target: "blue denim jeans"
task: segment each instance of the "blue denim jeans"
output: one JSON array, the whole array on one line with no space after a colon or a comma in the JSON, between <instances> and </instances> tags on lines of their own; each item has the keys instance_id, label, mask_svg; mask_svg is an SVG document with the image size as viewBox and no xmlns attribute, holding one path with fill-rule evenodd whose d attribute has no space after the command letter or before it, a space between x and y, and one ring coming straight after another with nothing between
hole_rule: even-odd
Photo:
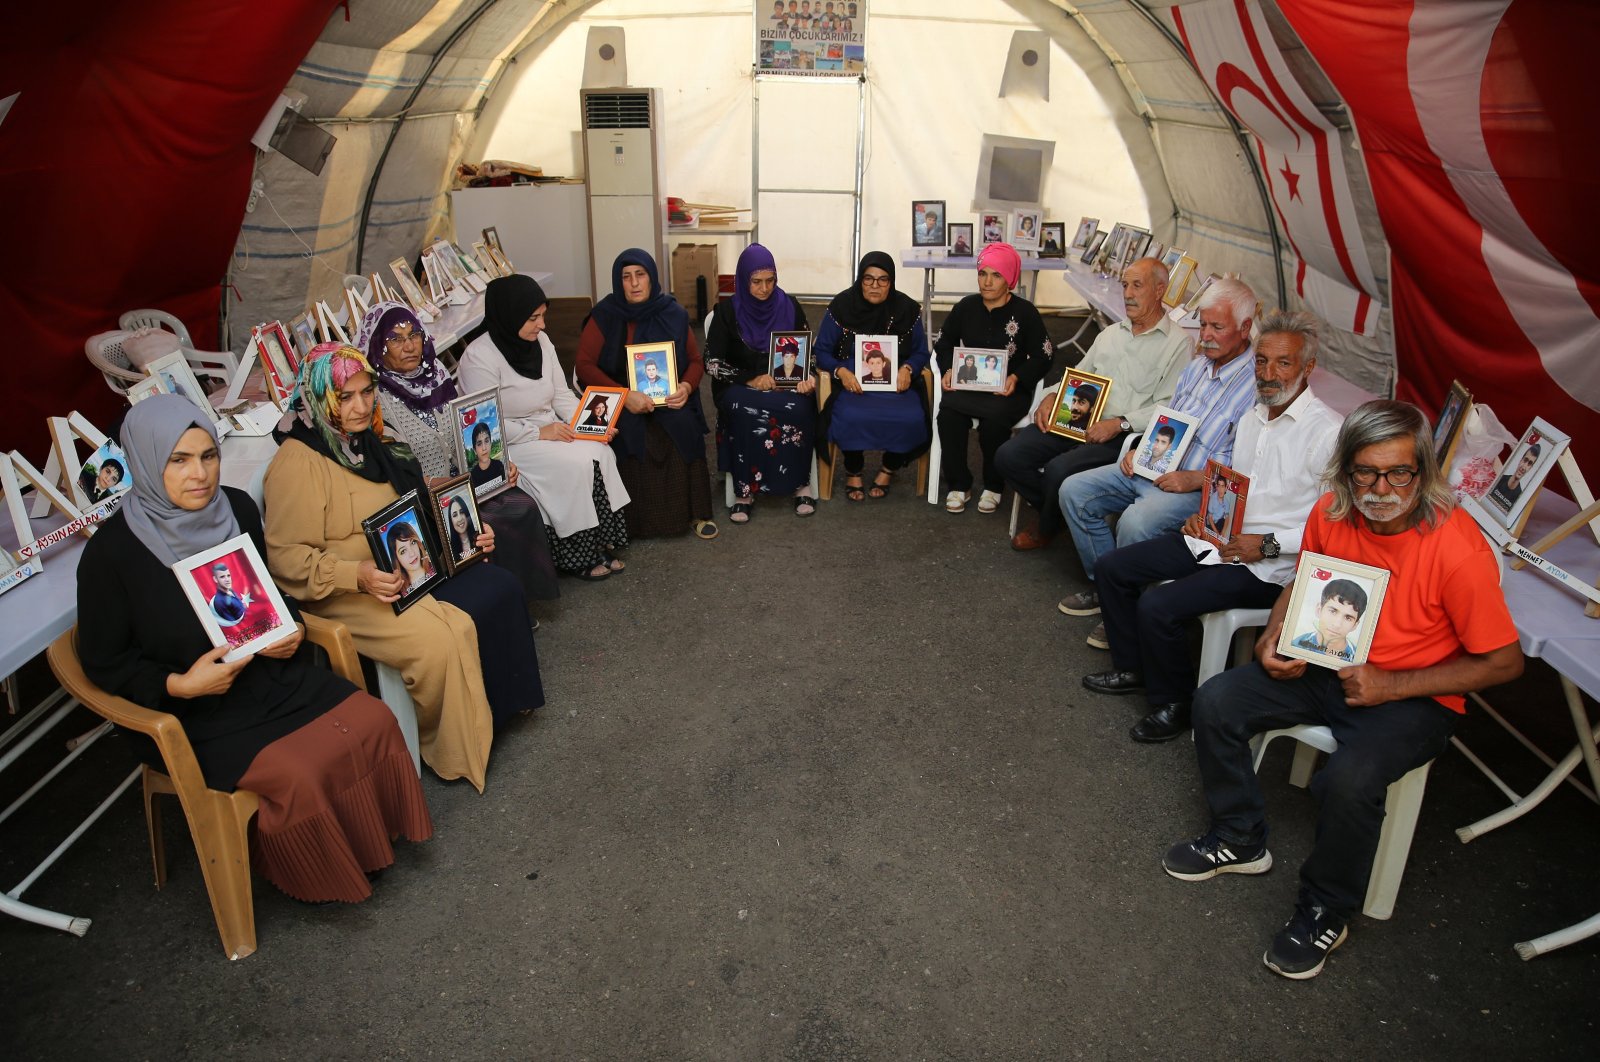
<instances>
[{"instance_id":1,"label":"blue denim jeans","mask_svg":"<svg viewBox=\"0 0 1600 1062\"><path fill-rule=\"evenodd\" d=\"M1199 510L1200 492L1171 493L1161 490L1153 481L1123 474L1116 464L1077 473L1064 481L1059 492L1059 502L1087 576L1093 580L1098 558L1114 549L1149 540L1161 534L1178 529L1189 515ZM1116 534L1112 533L1106 517L1119 513Z\"/></svg>"}]
</instances>

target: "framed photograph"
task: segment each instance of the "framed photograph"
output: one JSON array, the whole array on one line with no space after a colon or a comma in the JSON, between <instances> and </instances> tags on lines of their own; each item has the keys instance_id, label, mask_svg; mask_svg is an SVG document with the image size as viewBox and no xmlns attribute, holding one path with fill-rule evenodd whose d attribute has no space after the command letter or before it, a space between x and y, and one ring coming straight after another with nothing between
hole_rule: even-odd
<instances>
[{"instance_id":1,"label":"framed photograph","mask_svg":"<svg viewBox=\"0 0 1600 1062\"><path fill-rule=\"evenodd\" d=\"M468 565L487 559L489 555L478 547L477 540L483 526L475 494L468 476L463 475L446 481L430 490L445 566L451 576Z\"/></svg>"},{"instance_id":2,"label":"framed photograph","mask_svg":"<svg viewBox=\"0 0 1600 1062\"><path fill-rule=\"evenodd\" d=\"M1536 419L1513 448L1498 478L1482 500L1483 505L1494 519L1512 532L1514 537L1519 535L1542 484L1570 443L1570 437L1556 429L1541 417Z\"/></svg>"},{"instance_id":3,"label":"framed photograph","mask_svg":"<svg viewBox=\"0 0 1600 1062\"><path fill-rule=\"evenodd\" d=\"M1041 230L1043 222L1042 210L1019 210L1012 213L1010 217L1009 242L1019 251L1038 251L1041 245Z\"/></svg>"},{"instance_id":4,"label":"framed photograph","mask_svg":"<svg viewBox=\"0 0 1600 1062\"><path fill-rule=\"evenodd\" d=\"M1010 353L1004 349L971 348L958 345L953 352L953 379L951 390L967 390L998 393L1005 386Z\"/></svg>"},{"instance_id":5,"label":"framed photograph","mask_svg":"<svg viewBox=\"0 0 1600 1062\"><path fill-rule=\"evenodd\" d=\"M948 257L972 257L974 253L974 225L970 223L948 223L947 227Z\"/></svg>"},{"instance_id":6,"label":"framed photograph","mask_svg":"<svg viewBox=\"0 0 1600 1062\"><path fill-rule=\"evenodd\" d=\"M1008 218L1005 213L988 212L980 214L979 227L979 249L992 243L1005 242Z\"/></svg>"},{"instance_id":7,"label":"framed photograph","mask_svg":"<svg viewBox=\"0 0 1600 1062\"><path fill-rule=\"evenodd\" d=\"M473 242L473 251L476 258L485 268L486 275L493 279L504 275L500 270L497 262L488 248L486 243L482 241Z\"/></svg>"},{"instance_id":8,"label":"framed photograph","mask_svg":"<svg viewBox=\"0 0 1600 1062\"><path fill-rule=\"evenodd\" d=\"M1169 272L1169 276L1177 267L1180 259L1185 255L1184 251L1175 247L1166 249L1158 256Z\"/></svg>"},{"instance_id":9,"label":"framed photograph","mask_svg":"<svg viewBox=\"0 0 1600 1062\"><path fill-rule=\"evenodd\" d=\"M482 230L483 239L502 276L510 275L514 270L502 246L496 227L490 226Z\"/></svg>"},{"instance_id":10,"label":"framed photograph","mask_svg":"<svg viewBox=\"0 0 1600 1062\"><path fill-rule=\"evenodd\" d=\"M1453 380L1445 399L1433 432L1433 443L1438 464L1442 472L1447 472L1454 455L1466 417L1472 407L1472 395L1459 380Z\"/></svg>"},{"instance_id":11,"label":"framed photograph","mask_svg":"<svg viewBox=\"0 0 1600 1062\"><path fill-rule=\"evenodd\" d=\"M913 219L912 243L913 247L946 247L946 201L913 201L912 207Z\"/></svg>"},{"instance_id":12,"label":"framed photograph","mask_svg":"<svg viewBox=\"0 0 1600 1062\"><path fill-rule=\"evenodd\" d=\"M581 437L603 439L612 429L621 413L628 390L624 388L590 386L585 389L570 423L576 433Z\"/></svg>"},{"instance_id":13,"label":"framed photograph","mask_svg":"<svg viewBox=\"0 0 1600 1062\"><path fill-rule=\"evenodd\" d=\"M1058 391L1049 432L1079 441L1085 441L1087 428L1102 418L1112 381L1111 378L1070 368L1064 376Z\"/></svg>"},{"instance_id":14,"label":"framed photograph","mask_svg":"<svg viewBox=\"0 0 1600 1062\"><path fill-rule=\"evenodd\" d=\"M297 370L299 361L309 356L310 350L318 344L315 324L309 312L304 312L292 320L289 327L289 332L295 349L296 359L293 367Z\"/></svg>"},{"instance_id":15,"label":"framed photograph","mask_svg":"<svg viewBox=\"0 0 1600 1062\"><path fill-rule=\"evenodd\" d=\"M1184 303L1184 295L1197 268L1197 261L1186 255L1180 255L1176 266L1169 270L1168 285L1163 295L1163 303L1169 307L1175 307Z\"/></svg>"},{"instance_id":16,"label":"framed photograph","mask_svg":"<svg viewBox=\"0 0 1600 1062\"><path fill-rule=\"evenodd\" d=\"M1375 631L1390 574L1387 570L1311 552L1302 552L1277 650L1278 654L1336 670L1365 663L1370 650L1371 634Z\"/></svg>"},{"instance_id":17,"label":"framed photograph","mask_svg":"<svg viewBox=\"0 0 1600 1062\"><path fill-rule=\"evenodd\" d=\"M219 419L181 349L149 363L146 368L147 375L162 378L164 392L182 395L193 403L213 421Z\"/></svg>"},{"instance_id":18,"label":"framed photograph","mask_svg":"<svg viewBox=\"0 0 1600 1062\"><path fill-rule=\"evenodd\" d=\"M236 660L291 636L298 627L272 580L267 568L249 535L242 534L176 563L172 568L214 648L229 647L224 662Z\"/></svg>"},{"instance_id":19,"label":"framed photograph","mask_svg":"<svg viewBox=\"0 0 1600 1062\"><path fill-rule=\"evenodd\" d=\"M143 399L153 394L174 393L169 389L166 379L160 376L148 376L144 380L131 384L125 393L130 405L136 404Z\"/></svg>"},{"instance_id":20,"label":"framed photograph","mask_svg":"<svg viewBox=\"0 0 1600 1062\"><path fill-rule=\"evenodd\" d=\"M1185 300L1181 308L1174 310L1172 316L1178 316L1182 325L1186 327L1198 325L1199 303L1206 291L1215 283L1221 279L1221 275L1213 273L1209 275L1189 298Z\"/></svg>"},{"instance_id":21,"label":"framed photograph","mask_svg":"<svg viewBox=\"0 0 1600 1062\"><path fill-rule=\"evenodd\" d=\"M1157 406L1145 431L1134 453L1133 466L1135 475L1154 481L1162 475L1179 468L1199 423L1198 418L1178 412L1166 406Z\"/></svg>"},{"instance_id":22,"label":"framed photograph","mask_svg":"<svg viewBox=\"0 0 1600 1062\"><path fill-rule=\"evenodd\" d=\"M678 386L677 371L674 342L670 340L643 344L630 344L625 347L629 387L652 399L655 406L662 407Z\"/></svg>"},{"instance_id":23,"label":"framed photograph","mask_svg":"<svg viewBox=\"0 0 1600 1062\"><path fill-rule=\"evenodd\" d=\"M1071 244L1071 249L1086 250L1098 230L1098 219L1085 216L1081 220Z\"/></svg>"},{"instance_id":24,"label":"framed photograph","mask_svg":"<svg viewBox=\"0 0 1600 1062\"><path fill-rule=\"evenodd\" d=\"M809 377L812 346L812 333L807 331L772 332L770 339L770 371L776 387L782 389L792 389Z\"/></svg>"},{"instance_id":25,"label":"framed photograph","mask_svg":"<svg viewBox=\"0 0 1600 1062\"><path fill-rule=\"evenodd\" d=\"M413 309L437 317L440 313L438 306L428 298L403 258L397 258L390 263L390 269L395 278L404 297L411 305Z\"/></svg>"},{"instance_id":26,"label":"framed photograph","mask_svg":"<svg viewBox=\"0 0 1600 1062\"><path fill-rule=\"evenodd\" d=\"M83 464L78 476L78 482L90 506L96 505L122 494L132 486L133 480L126 456L115 441L107 440L96 449Z\"/></svg>"},{"instance_id":27,"label":"framed photograph","mask_svg":"<svg viewBox=\"0 0 1600 1062\"><path fill-rule=\"evenodd\" d=\"M483 500L496 495L511 487L505 471L505 447L500 413L498 388L488 388L450 401L448 408L455 429L454 436L457 467L466 470L478 499Z\"/></svg>"},{"instance_id":28,"label":"framed photograph","mask_svg":"<svg viewBox=\"0 0 1600 1062\"><path fill-rule=\"evenodd\" d=\"M278 408L282 408L295 387L298 363L291 352L293 345L280 322L275 321L258 326L254 335L257 351L266 378L268 396Z\"/></svg>"},{"instance_id":29,"label":"framed photograph","mask_svg":"<svg viewBox=\"0 0 1600 1062\"><path fill-rule=\"evenodd\" d=\"M411 490L388 506L361 522L376 564L385 572L401 574L407 580L399 598L392 605L395 614L401 614L447 576L432 529L432 521L424 510L429 503L419 498L417 490Z\"/></svg>"},{"instance_id":30,"label":"framed photograph","mask_svg":"<svg viewBox=\"0 0 1600 1062\"><path fill-rule=\"evenodd\" d=\"M1241 532L1249 486L1249 478L1209 458L1205 470L1205 485L1199 510L1202 526L1202 537L1216 546L1223 546Z\"/></svg>"},{"instance_id":31,"label":"framed photograph","mask_svg":"<svg viewBox=\"0 0 1600 1062\"><path fill-rule=\"evenodd\" d=\"M1130 265L1141 257L1144 249L1150 241L1150 234L1147 230L1133 226L1126 226L1124 240L1119 253L1114 255L1117 270L1120 274Z\"/></svg>"},{"instance_id":32,"label":"framed photograph","mask_svg":"<svg viewBox=\"0 0 1600 1062\"><path fill-rule=\"evenodd\" d=\"M856 335L854 370L863 391L894 392L896 388L898 367L898 337L891 335Z\"/></svg>"},{"instance_id":33,"label":"framed photograph","mask_svg":"<svg viewBox=\"0 0 1600 1062\"><path fill-rule=\"evenodd\" d=\"M1128 237L1130 227L1127 223L1116 222L1110 232L1102 248L1112 260L1119 260Z\"/></svg>"},{"instance_id":34,"label":"framed photograph","mask_svg":"<svg viewBox=\"0 0 1600 1062\"><path fill-rule=\"evenodd\" d=\"M1107 238L1108 234L1104 232L1096 231L1091 237L1089 242L1080 258L1080 262L1084 264L1092 263L1099 255Z\"/></svg>"},{"instance_id":35,"label":"framed photograph","mask_svg":"<svg viewBox=\"0 0 1600 1062\"><path fill-rule=\"evenodd\" d=\"M1064 234L1065 222L1044 222L1041 227L1041 241L1037 257L1044 258L1065 258L1067 245Z\"/></svg>"}]
</instances>

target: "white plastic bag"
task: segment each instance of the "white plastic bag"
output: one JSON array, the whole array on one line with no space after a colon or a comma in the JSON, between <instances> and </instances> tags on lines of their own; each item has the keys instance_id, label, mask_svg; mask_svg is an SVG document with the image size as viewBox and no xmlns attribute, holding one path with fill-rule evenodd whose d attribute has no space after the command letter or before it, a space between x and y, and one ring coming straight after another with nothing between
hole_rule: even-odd
<instances>
[{"instance_id":1,"label":"white plastic bag","mask_svg":"<svg viewBox=\"0 0 1600 1062\"><path fill-rule=\"evenodd\" d=\"M1449 475L1449 482L1458 498L1483 498L1494 484L1496 463L1502 450L1516 442L1516 438L1508 432L1488 405L1474 404L1464 421Z\"/></svg>"}]
</instances>

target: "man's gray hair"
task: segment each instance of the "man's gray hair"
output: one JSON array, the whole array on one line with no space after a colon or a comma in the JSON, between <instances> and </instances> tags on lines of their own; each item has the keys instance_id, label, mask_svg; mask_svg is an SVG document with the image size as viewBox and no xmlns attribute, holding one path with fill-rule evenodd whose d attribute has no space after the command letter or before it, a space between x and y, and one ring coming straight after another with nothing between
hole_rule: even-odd
<instances>
[{"instance_id":1,"label":"man's gray hair","mask_svg":"<svg viewBox=\"0 0 1600 1062\"><path fill-rule=\"evenodd\" d=\"M1292 312L1279 309L1267 311L1257 323L1257 344L1269 334L1291 335L1300 337L1302 343L1300 350L1302 364L1320 355L1321 321L1314 314L1307 312Z\"/></svg>"},{"instance_id":2,"label":"man's gray hair","mask_svg":"<svg viewBox=\"0 0 1600 1062\"><path fill-rule=\"evenodd\" d=\"M1220 303L1225 303L1229 306L1234 326L1240 326L1255 315L1258 300L1252 289L1237 277L1226 277L1212 283L1198 303L1198 309L1202 311L1209 309Z\"/></svg>"},{"instance_id":3,"label":"man's gray hair","mask_svg":"<svg viewBox=\"0 0 1600 1062\"><path fill-rule=\"evenodd\" d=\"M1387 399L1376 399L1360 406L1345 419L1337 438L1335 449L1323 474L1323 481L1333 492L1333 501L1325 513L1329 520L1345 520L1356 507L1356 499L1360 490L1349 477L1357 453L1364 448L1403 438L1410 438L1413 442L1417 472L1414 484L1417 503L1405 519L1407 529L1426 523L1435 528L1447 519L1455 507L1455 497L1440 468L1433 447L1432 430L1426 417L1415 405Z\"/></svg>"}]
</instances>

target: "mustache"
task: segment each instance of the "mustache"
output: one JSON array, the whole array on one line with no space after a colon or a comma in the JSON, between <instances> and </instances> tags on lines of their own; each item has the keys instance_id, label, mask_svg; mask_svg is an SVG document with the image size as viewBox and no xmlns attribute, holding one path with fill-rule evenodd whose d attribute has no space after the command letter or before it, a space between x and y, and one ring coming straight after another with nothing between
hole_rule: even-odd
<instances>
[{"instance_id":1,"label":"mustache","mask_svg":"<svg viewBox=\"0 0 1600 1062\"><path fill-rule=\"evenodd\" d=\"M1357 499L1361 505L1398 505L1403 504L1403 499L1397 494L1380 495L1369 491L1363 494Z\"/></svg>"}]
</instances>

